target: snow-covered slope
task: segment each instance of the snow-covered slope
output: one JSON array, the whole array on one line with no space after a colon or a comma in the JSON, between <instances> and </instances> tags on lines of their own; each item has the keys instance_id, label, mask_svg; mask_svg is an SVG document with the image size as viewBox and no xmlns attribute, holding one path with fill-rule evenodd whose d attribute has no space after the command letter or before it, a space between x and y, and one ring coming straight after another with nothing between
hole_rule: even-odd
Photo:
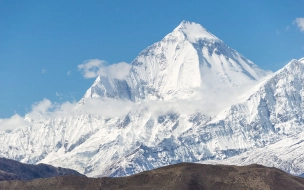
<instances>
[{"instance_id":1,"label":"snow-covered slope","mask_svg":"<svg viewBox=\"0 0 304 190\"><path fill-rule=\"evenodd\" d=\"M240 165L248 165L254 163L256 163L270 167L274 167L278 168L295 175L300 175L304 173L304 158L303 154L304 146L304 132L289 136L273 144L242 153L242 154L235 156L222 160L208 160L201 163L217 164Z\"/></svg>"},{"instance_id":2,"label":"snow-covered slope","mask_svg":"<svg viewBox=\"0 0 304 190\"><path fill-rule=\"evenodd\" d=\"M43 123L39 123L7 133L0 133L0 156L28 163L47 163L57 166L72 168L89 176L109 175L114 176L126 175L153 168L183 161L195 162L210 159L221 159L233 156L254 148L266 146L292 134L299 132L302 119L299 124L290 123L296 116L300 118L302 90L302 68L300 62L295 60L280 71L257 86L240 99L236 99L241 93L250 88L269 74L226 45L219 39L198 24L184 21L163 39L142 51L132 63L132 67L128 76L124 79L120 80L107 76L99 76L74 109L72 115L56 116ZM105 102L110 99L120 102L119 106L129 106L133 108L126 114L108 115L82 112L91 100L100 99ZM240 101L245 98L245 102L233 105L231 104ZM227 106L231 107L214 117ZM108 109L102 106L97 109Z\"/></svg>"},{"instance_id":3,"label":"snow-covered slope","mask_svg":"<svg viewBox=\"0 0 304 190\"><path fill-rule=\"evenodd\" d=\"M239 92L245 87L264 77L269 73L257 67L257 66L234 50L225 45L221 40L209 32L200 25L192 22L183 21L173 32L164 37L161 41L154 44L143 50L135 60L131 63L132 67L129 76L124 80L112 79L110 76L106 77L98 77L94 84L85 94L84 98L99 97L104 97L125 98L133 101L150 100L163 100L188 99L195 96L213 92L213 96L225 90L228 94L234 92L239 95Z\"/></svg>"},{"instance_id":4,"label":"snow-covered slope","mask_svg":"<svg viewBox=\"0 0 304 190\"><path fill-rule=\"evenodd\" d=\"M304 70L304 58L297 60L293 60L285 67L279 71L270 79L265 83L260 92L260 94L265 94L262 96L264 103L264 108L258 113L254 114L264 116L265 123L261 126L265 128L270 128L275 133L279 135L279 141L276 142L266 146L259 145L260 148L229 158L223 160L205 161L205 163L246 165L252 163L256 163L272 167L276 167L286 171L295 175L299 175L304 173L304 155L303 157L304 143L303 103L304 97L303 89L304 83L304 78L303 74ZM257 98L257 95L252 96Z\"/></svg>"},{"instance_id":5,"label":"snow-covered slope","mask_svg":"<svg viewBox=\"0 0 304 190\"><path fill-rule=\"evenodd\" d=\"M155 146L141 146L137 152L129 156L122 159L119 163L115 163L108 171L107 175L118 176L175 163L183 161L192 162L201 162L205 160L217 160L228 159L221 161L210 161L206 163L240 164L238 165L257 163L280 168L288 172L299 175L304 172L304 157L302 153L302 147L304 140L303 136L304 114L303 115L304 97L304 66L303 59L299 60L293 60L283 68L264 81L259 84L252 90L247 100L241 103L233 105L205 124L194 125L187 131L177 137L171 136Z\"/></svg>"}]
</instances>

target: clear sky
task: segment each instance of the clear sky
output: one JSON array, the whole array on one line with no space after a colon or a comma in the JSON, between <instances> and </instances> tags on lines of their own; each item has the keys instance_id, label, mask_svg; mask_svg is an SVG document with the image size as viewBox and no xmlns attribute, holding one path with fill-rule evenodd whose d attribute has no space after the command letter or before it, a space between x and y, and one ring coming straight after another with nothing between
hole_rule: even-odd
<instances>
[{"instance_id":1,"label":"clear sky","mask_svg":"<svg viewBox=\"0 0 304 190\"><path fill-rule=\"evenodd\" d=\"M91 85L95 79L85 79L79 71L77 66L90 59L99 59L104 60L111 64L123 61L129 63L146 47L160 40L177 26L183 20L198 22L228 45L264 69L275 71L279 69L292 59L298 59L304 57L304 20L299 20L295 23L296 18L304 18L304 0L231 0L203 1L185 0L181 1L147 0L93 0L85 1L69 0L35 1L0 0L0 118L7 118L16 113L22 116L31 109L33 104L46 98L53 102L76 101L80 99ZM301 30L301 22L303 26Z\"/></svg>"}]
</instances>

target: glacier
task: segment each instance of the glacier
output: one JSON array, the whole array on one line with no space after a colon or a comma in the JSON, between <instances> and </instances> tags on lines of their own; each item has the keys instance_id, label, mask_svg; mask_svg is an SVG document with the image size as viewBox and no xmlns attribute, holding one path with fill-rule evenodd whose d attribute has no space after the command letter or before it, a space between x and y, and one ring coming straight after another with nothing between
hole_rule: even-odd
<instances>
[{"instance_id":1,"label":"glacier","mask_svg":"<svg viewBox=\"0 0 304 190\"><path fill-rule=\"evenodd\" d=\"M37 123L33 122L29 127L20 128L8 133L0 133L0 156L31 164L44 163L74 169L88 176L123 176L179 162L200 162L242 164L257 163L280 168L293 174L304 173L303 157L300 150L303 129L303 69L304 59L293 60L280 70L274 73L263 70L227 45L200 25L192 22L183 21L180 25L158 42L146 48L132 62L129 74L121 80L111 76L99 76L73 109L72 114L58 115L43 122ZM103 114L112 106L118 108L117 114ZM103 110L103 112L89 112L90 108ZM293 150L291 155L287 150Z\"/></svg>"}]
</instances>

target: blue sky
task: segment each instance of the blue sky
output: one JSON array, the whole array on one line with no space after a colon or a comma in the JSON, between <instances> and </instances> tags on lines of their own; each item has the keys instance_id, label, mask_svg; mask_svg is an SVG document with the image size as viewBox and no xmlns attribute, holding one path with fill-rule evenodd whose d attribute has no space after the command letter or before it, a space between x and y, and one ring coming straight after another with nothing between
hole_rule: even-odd
<instances>
[{"instance_id":1,"label":"blue sky","mask_svg":"<svg viewBox=\"0 0 304 190\"><path fill-rule=\"evenodd\" d=\"M0 0L0 7L0 112L0 118L7 118L16 113L22 116L31 110L33 104L47 98L53 102L76 101L80 99L95 79L85 79L77 67L86 60L93 59L105 60L110 64L121 62L130 63L138 54L142 50L153 43L160 40L171 31L183 20L198 22L221 39L229 46L242 54L264 69L275 71L281 68L291 59L304 57L304 31L295 23L296 18L304 18L304 0L296 0L265 1L259 0L252 1L246 0L190 1L130 0L88 1L64 0L42 1L34 0L28 1Z\"/></svg>"}]
</instances>

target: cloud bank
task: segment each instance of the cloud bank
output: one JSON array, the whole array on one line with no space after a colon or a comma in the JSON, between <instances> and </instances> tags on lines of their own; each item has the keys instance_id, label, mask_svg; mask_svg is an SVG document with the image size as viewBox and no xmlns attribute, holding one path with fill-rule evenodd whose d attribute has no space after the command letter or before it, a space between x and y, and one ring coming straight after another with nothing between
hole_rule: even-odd
<instances>
[{"instance_id":1,"label":"cloud bank","mask_svg":"<svg viewBox=\"0 0 304 190\"><path fill-rule=\"evenodd\" d=\"M95 98L85 99L84 102L65 102L61 104L54 102L52 102L46 98L33 104L29 113L22 117L16 114L10 118L0 119L0 131L12 130L33 125L45 123L51 119L58 117L76 117L82 115L88 115L97 116L105 119L110 118L121 118L126 116L127 114L132 113L132 115L140 115L146 113L150 114L152 117L156 117L170 113L175 113L187 116L200 112L201 113L210 116L215 116L217 113L235 102L230 102L231 97L227 96L225 92L220 93L222 96L217 95L217 93L205 95L189 100L184 100L164 101L160 100L156 101L149 100L145 100L141 102L133 102L126 100L107 98Z\"/></svg>"},{"instance_id":2,"label":"cloud bank","mask_svg":"<svg viewBox=\"0 0 304 190\"><path fill-rule=\"evenodd\" d=\"M83 64L78 65L78 68L84 77L85 78L94 78L98 76L98 75L105 76L109 76L109 77L121 80L125 79L125 77L129 74L131 67L131 65L125 62L121 62L114 64L108 65L107 61L96 59L86 60Z\"/></svg>"},{"instance_id":3,"label":"cloud bank","mask_svg":"<svg viewBox=\"0 0 304 190\"><path fill-rule=\"evenodd\" d=\"M49 100L45 98L41 101L34 103L31 107L31 111L27 113L24 117L19 116L21 115L16 114L9 118L0 119L0 131L10 131L15 129L29 126L44 123L53 118L58 117L70 117L89 114L95 116L100 116L104 118L109 118L122 117L128 114L134 105L131 101L123 100L119 100L107 98L99 99L90 99L86 100L85 104L81 104L77 102L65 102L61 104L54 102L54 103Z\"/></svg>"}]
</instances>

